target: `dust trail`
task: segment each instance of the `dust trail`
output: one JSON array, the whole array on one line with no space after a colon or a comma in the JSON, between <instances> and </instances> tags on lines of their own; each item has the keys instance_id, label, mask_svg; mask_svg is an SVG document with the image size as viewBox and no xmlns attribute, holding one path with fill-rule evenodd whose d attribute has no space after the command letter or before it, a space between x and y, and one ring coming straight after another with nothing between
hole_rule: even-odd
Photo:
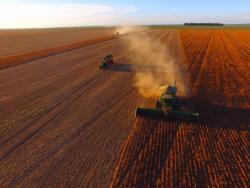
<instances>
[{"instance_id":1,"label":"dust trail","mask_svg":"<svg viewBox=\"0 0 250 188\"><path fill-rule=\"evenodd\" d=\"M165 85L174 85L176 80L179 94L187 96L189 92L185 86L180 69L177 64L174 57L170 52L168 46L158 39L153 38L149 32L150 30L144 27L134 27L131 26L127 27L120 27L116 30L122 34L129 34L125 37L123 39L131 53L128 60L132 64L139 64L145 66L148 70L144 72L142 71L135 70L136 74L135 73L134 84L138 89L139 93L146 98L154 98L159 97L162 92L161 87Z\"/></svg>"},{"instance_id":2,"label":"dust trail","mask_svg":"<svg viewBox=\"0 0 250 188\"><path fill-rule=\"evenodd\" d=\"M146 27L138 26L133 26L127 25L129 26L120 26L116 27L116 33L117 31L120 35L133 34L144 31L148 30L147 29Z\"/></svg>"}]
</instances>

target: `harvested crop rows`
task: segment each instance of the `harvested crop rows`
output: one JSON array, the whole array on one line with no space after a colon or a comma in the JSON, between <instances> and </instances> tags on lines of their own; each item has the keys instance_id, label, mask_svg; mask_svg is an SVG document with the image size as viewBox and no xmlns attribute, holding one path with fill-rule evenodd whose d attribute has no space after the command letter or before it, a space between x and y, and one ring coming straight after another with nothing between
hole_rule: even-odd
<instances>
[{"instance_id":1,"label":"harvested crop rows","mask_svg":"<svg viewBox=\"0 0 250 188\"><path fill-rule=\"evenodd\" d=\"M11 186L24 186L29 185L35 187L43 186L56 187L64 186L83 187L107 187L111 181L116 162L119 158L121 147L127 137L134 120L134 110L141 99L133 85L133 73L127 72L107 72L99 71L98 66L103 57L109 53L113 54L117 63L124 63L129 53L119 38L109 41L100 43L40 59L6 69L0 70L0 125L0 185L4 187ZM172 31L155 31L150 34L155 38L167 38Z\"/></svg>"},{"instance_id":2,"label":"harvested crop rows","mask_svg":"<svg viewBox=\"0 0 250 188\"><path fill-rule=\"evenodd\" d=\"M183 63L190 78L190 86L194 96L190 99L195 105L202 117L202 121L196 123L181 121L167 121L138 118L133 126L113 176L111 187L232 187L248 187L248 172L250 163L249 144L249 135L250 115L249 108L250 104L249 95L250 91L249 80L249 62L250 52L248 47L250 40L250 33L243 31L205 30L181 30L180 35L185 55L185 60Z\"/></svg>"},{"instance_id":3,"label":"harvested crop rows","mask_svg":"<svg viewBox=\"0 0 250 188\"><path fill-rule=\"evenodd\" d=\"M248 30L147 30L154 40L161 40L169 49L171 55L181 68L186 71L193 95L190 99L195 105L203 120L198 123L144 119L135 119L134 114L135 108L146 101L139 94L133 83L134 71L99 71L98 67L100 62L105 55L112 53L117 64L131 64L128 60L133 54L126 48L121 37L108 41L93 44L69 51L52 55L0 70L0 183L1 187L25 186L29 185L33 187L106 187L110 185L114 187L136 187L207 186L226 186L235 185L241 187L247 186L247 168L250 164L248 148L249 144L249 109L250 104L249 93L249 45L250 35ZM7 56L18 54L20 46ZM25 52L30 53L30 46L24 44ZM57 41L61 44L61 39Z\"/></svg>"},{"instance_id":4,"label":"harvested crop rows","mask_svg":"<svg viewBox=\"0 0 250 188\"><path fill-rule=\"evenodd\" d=\"M97 29L75 28L62 29L58 28L56 29L39 29L31 30L27 29L17 30L0 30L0 57L6 57L21 54L29 53L33 51L38 51L65 45L79 42L80 41L89 40L105 36L112 35L115 29Z\"/></svg>"},{"instance_id":5,"label":"harvested crop rows","mask_svg":"<svg viewBox=\"0 0 250 188\"><path fill-rule=\"evenodd\" d=\"M0 69L2 69L6 68L20 64L29 62L33 60L39 59L50 56L65 52L69 51L93 44L99 43L112 40L112 39L116 39L114 35L109 35L111 36L107 36L100 38L74 43L52 48L47 49L38 51L34 51L29 53L14 55L2 58L0 58Z\"/></svg>"}]
</instances>

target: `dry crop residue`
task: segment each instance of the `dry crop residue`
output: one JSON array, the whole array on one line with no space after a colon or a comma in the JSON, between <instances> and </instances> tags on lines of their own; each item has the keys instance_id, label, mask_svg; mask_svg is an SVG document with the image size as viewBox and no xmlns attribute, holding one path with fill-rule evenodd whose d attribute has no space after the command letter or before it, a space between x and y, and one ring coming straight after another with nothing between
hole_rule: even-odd
<instances>
[{"instance_id":1,"label":"dry crop residue","mask_svg":"<svg viewBox=\"0 0 250 188\"><path fill-rule=\"evenodd\" d=\"M135 119L134 114L135 109L141 99L133 85L133 72L113 71L101 71L97 68L105 55L112 53L116 64L128 64L127 57L131 54L119 38L112 40L87 46L74 50L47 57L27 63L0 70L0 167L0 185L4 187L13 186L24 187L28 185L34 187L107 187L112 179L112 173L119 158L122 146ZM152 37L161 39L169 37L169 30L155 30L151 32Z\"/></svg>"},{"instance_id":2,"label":"dry crop residue","mask_svg":"<svg viewBox=\"0 0 250 188\"><path fill-rule=\"evenodd\" d=\"M134 55L126 47L120 38L109 41L98 43L15 66L0 71L0 185L4 187L18 186L47 187L107 187L113 181L113 185L129 187L136 185L154 185L158 186L173 185L189 185L228 186L232 183L241 187L246 186L247 174L247 169L249 165L248 140L249 133L246 128L249 124L249 73L249 30L190 30L185 34L184 30L179 31L179 36L177 30L159 30L148 30L152 38L162 41L170 49L170 53L183 72L190 76L192 90L194 97L189 99L195 103L204 120L199 123L192 123L177 121L171 121L167 122L144 119L137 119L135 125L134 109L144 101L133 86L134 71L128 70L99 71L98 67L103 57L112 52L117 65L130 65L129 56ZM124 152L120 159L120 151Z\"/></svg>"},{"instance_id":3,"label":"dry crop residue","mask_svg":"<svg viewBox=\"0 0 250 188\"><path fill-rule=\"evenodd\" d=\"M135 122L125 146L119 162L115 171L111 187L203 187L226 187L230 186L243 187L247 187L248 181L248 173L247 168L250 164L248 148L249 144L248 133L246 129L241 130L238 126L240 124L215 122L213 123L203 122L195 123L176 121L164 121L140 118Z\"/></svg>"},{"instance_id":4,"label":"dry crop residue","mask_svg":"<svg viewBox=\"0 0 250 188\"><path fill-rule=\"evenodd\" d=\"M249 73L250 51L249 45L250 41L250 31L232 30L181 30L180 34L182 41L184 51L186 55L186 61L189 66L189 71L192 89L194 95L201 97L219 105L240 108L250 108L250 77Z\"/></svg>"},{"instance_id":5,"label":"dry crop residue","mask_svg":"<svg viewBox=\"0 0 250 188\"><path fill-rule=\"evenodd\" d=\"M197 122L157 120L141 118L137 119L124 146L122 154L113 176L113 180L109 187L228 187L232 186L241 187L248 187L248 168L250 164L249 153L249 135L250 115L249 117L250 98L249 55L250 32L246 30L196 30L188 29L179 31L183 50L185 55L185 59L182 63L188 75L191 89L193 97L189 99L195 105L201 116L201 121Z\"/></svg>"}]
</instances>

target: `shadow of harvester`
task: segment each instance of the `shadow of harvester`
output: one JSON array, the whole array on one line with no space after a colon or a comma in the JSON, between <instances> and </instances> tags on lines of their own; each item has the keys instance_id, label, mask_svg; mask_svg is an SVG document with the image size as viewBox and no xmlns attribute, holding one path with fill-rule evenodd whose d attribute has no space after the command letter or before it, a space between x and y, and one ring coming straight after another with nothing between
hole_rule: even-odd
<instances>
[{"instance_id":1,"label":"shadow of harvester","mask_svg":"<svg viewBox=\"0 0 250 188\"><path fill-rule=\"evenodd\" d=\"M142 72L155 73L166 73L166 69L163 65L151 64L129 64L115 63L108 69L106 70L110 71L123 72L138 73Z\"/></svg>"},{"instance_id":2,"label":"shadow of harvester","mask_svg":"<svg viewBox=\"0 0 250 188\"><path fill-rule=\"evenodd\" d=\"M194 97L190 98L185 98L180 100L186 101L190 104L192 104L199 113L202 121L209 122L212 126L214 122L217 128L219 124L220 125L225 128L230 127L230 128L239 129L243 127L240 125L245 125L245 128L250 126L250 109L239 108L235 107L229 107L213 103L208 100L200 98L201 97Z\"/></svg>"},{"instance_id":3,"label":"shadow of harvester","mask_svg":"<svg viewBox=\"0 0 250 188\"><path fill-rule=\"evenodd\" d=\"M160 123L155 120L143 118L139 118L134 126L130 136L126 144L118 166L117 170L114 175L112 186L115 187L155 187L157 180L161 173L162 168L165 166L165 161L168 156L177 134L179 127L174 124L167 126L164 125L163 122Z\"/></svg>"},{"instance_id":4,"label":"shadow of harvester","mask_svg":"<svg viewBox=\"0 0 250 188\"><path fill-rule=\"evenodd\" d=\"M224 185L234 185L234 179L238 179L238 186L244 185L248 180L243 178L247 171L248 161L245 157L248 151L247 144L242 145L247 139L247 134L249 127L249 110L224 107L213 104L207 101L200 101L196 99L196 107L202 115L202 120L198 122L192 122L176 120L165 120L142 118L137 118L136 122L133 126L129 137L124 147L124 149L113 177L111 187L193 187L197 186L199 187L212 185L216 179L221 179L221 182L215 182ZM220 171L216 170L220 165ZM233 174L229 177L225 174Z\"/></svg>"}]
</instances>

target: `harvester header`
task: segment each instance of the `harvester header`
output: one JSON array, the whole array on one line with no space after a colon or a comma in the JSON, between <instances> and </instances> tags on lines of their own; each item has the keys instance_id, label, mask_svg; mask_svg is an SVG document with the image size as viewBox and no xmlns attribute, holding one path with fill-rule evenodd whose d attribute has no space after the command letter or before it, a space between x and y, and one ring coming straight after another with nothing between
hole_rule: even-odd
<instances>
[{"instance_id":1,"label":"harvester header","mask_svg":"<svg viewBox=\"0 0 250 188\"><path fill-rule=\"evenodd\" d=\"M137 108L136 111L136 116L148 117L155 118L168 118L181 119L198 120L199 118L199 113L195 112L187 111L182 110L178 99L176 93L177 95L177 90L176 86L167 85L160 88L161 91L164 91L156 102L155 108Z\"/></svg>"}]
</instances>

